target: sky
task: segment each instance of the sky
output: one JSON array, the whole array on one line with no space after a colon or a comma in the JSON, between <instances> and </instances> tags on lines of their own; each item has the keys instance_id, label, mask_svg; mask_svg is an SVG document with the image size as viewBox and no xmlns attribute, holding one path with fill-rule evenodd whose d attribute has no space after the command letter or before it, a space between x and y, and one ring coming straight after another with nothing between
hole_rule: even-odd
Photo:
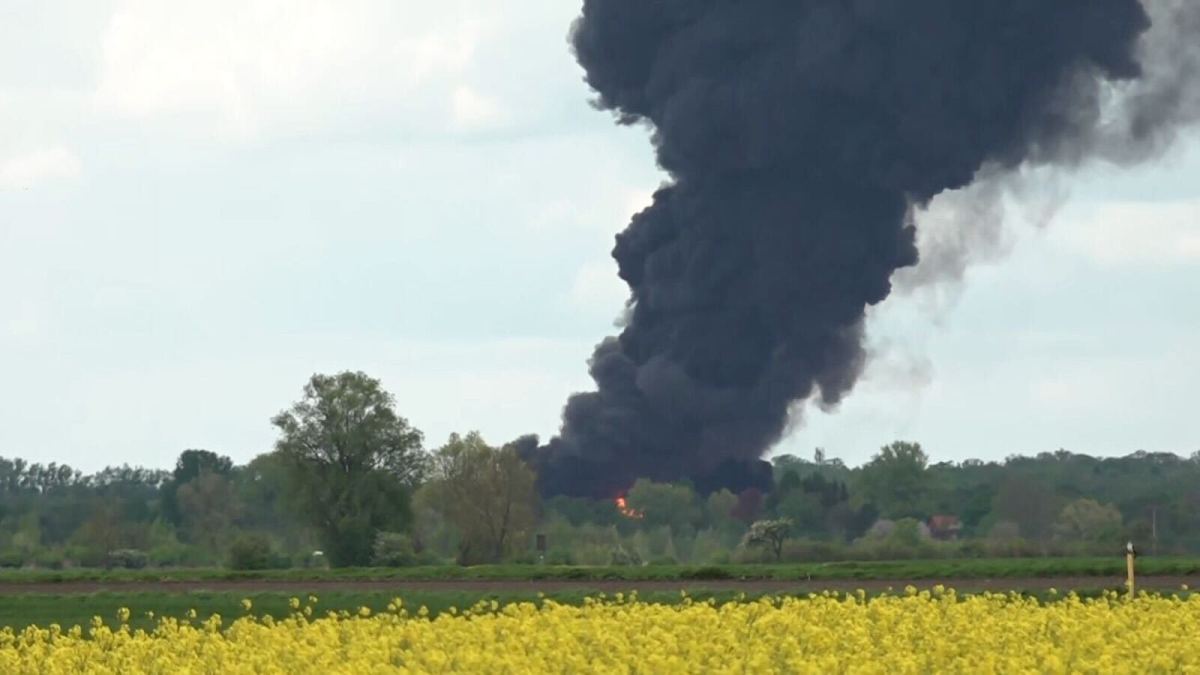
<instances>
[{"instance_id":1,"label":"sky","mask_svg":"<svg viewBox=\"0 0 1200 675\"><path fill-rule=\"evenodd\" d=\"M167 468L184 448L208 448L243 462L273 447L270 417L298 398L309 375L359 369L382 380L403 415L436 447L451 433L477 429L496 444L526 433L553 435L567 394L590 388L585 361L600 338L613 333L627 294L610 256L614 236L663 181L644 128L619 127L595 109L565 40L579 4L557 0L441 0L209 0L201 4L152 0L5 0L0 6L0 455L91 470L122 463ZM1109 456L1141 451L1200 452L1196 386L1200 378L1200 134L1191 132L1158 160L1132 169L1090 163L1071 173L1026 173L1004 198L1003 227L960 279L918 286L897 278L897 293L869 313L870 366L854 392L833 412L797 405L790 434L772 452L811 456L814 448L857 465L893 439L918 440L935 461L997 458L1060 449ZM971 191L941 196L921 216L923 245L945 241L974 203Z\"/></svg>"}]
</instances>

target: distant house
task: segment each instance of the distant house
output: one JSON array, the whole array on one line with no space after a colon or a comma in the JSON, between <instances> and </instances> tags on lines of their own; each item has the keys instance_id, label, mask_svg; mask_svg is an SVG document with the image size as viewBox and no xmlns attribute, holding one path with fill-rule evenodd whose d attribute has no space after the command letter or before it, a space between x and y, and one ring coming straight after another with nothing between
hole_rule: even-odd
<instances>
[{"instance_id":1,"label":"distant house","mask_svg":"<svg viewBox=\"0 0 1200 675\"><path fill-rule=\"evenodd\" d=\"M962 527L961 523L958 517L953 515L932 515L928 521L928 525L931 536L935 539L945 541L950 541L957 540L961 531Z\"/></svg>"}]
</instances>

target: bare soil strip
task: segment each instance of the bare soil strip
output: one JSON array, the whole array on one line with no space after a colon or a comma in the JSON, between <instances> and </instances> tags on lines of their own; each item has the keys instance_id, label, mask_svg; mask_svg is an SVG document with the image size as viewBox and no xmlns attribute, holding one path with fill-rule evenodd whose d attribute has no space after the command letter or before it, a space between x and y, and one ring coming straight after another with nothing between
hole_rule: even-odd
<instances>
[{"instance_id":1,"label":"bare soil strip","mask_svg":"<svg viewBox=\"0 0 1200 675\"><path fill-rule=\"evenodd\" d=\"M495 580L390 581L336 580L313 581L233 580L198 581L9 583L0 584L0 595L35 594L86 594L104 592L186 593L203 591L256 593L263 592L296 593L318 593L322 590L352 591L467 592L484 594L522 592L569 592L592 591L610 593L636 591L640 592L685 590L742 591L749 593L803 593L827 590L880 592L890 589L898 593L910 585L924 590L939 585L963 591L1045 591L1053 588L1063 592L1124 587L1124 578L1097 576L1005 578L813 580L657 580L647 581ZM1200 575L1186 576L1146 576L1138 578L1138 589L1174 592L1183 588L1200 589Z\"/></svg>"}]
</instances>

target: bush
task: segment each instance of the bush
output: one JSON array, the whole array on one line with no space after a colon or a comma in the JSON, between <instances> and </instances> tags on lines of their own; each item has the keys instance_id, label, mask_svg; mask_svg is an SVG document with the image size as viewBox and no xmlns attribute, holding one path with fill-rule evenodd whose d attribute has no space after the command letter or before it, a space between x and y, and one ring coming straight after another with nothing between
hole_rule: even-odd
<instances>
[{"instance_id":1,"label":"bush","mask_svg":"<svg viewBox=\"0 0 1200 675\"><path fill-rule=\"evenodd\" d=\"M40 569L61 570L64 566L63 553L56 551L38 551L34 557L34 565Z\"/></svg>"},{"instance_id":2,"label":"bush","mask_svg":"<svg viewBox=\"0 0 1200 675\"><path fill-rule=\"evenodd\" d=\"M379 532L376 536L374 544L371 562L373 566L388 567L404 567L419 564L411 538L407 534L392 532Z\"/></svg>"},{"instance_id":3,"label":"bush","mask_svg":"<svg viewBox=\"0 0 1200 675\"><path fill-rule=\"evenodd\" d=\"M20 568L24 563L24 557L19 551L8 551L0 552L0 568Z\"/></svg>"},{"instance_id":4,"label":"bush","mask_svg":"<svg viewBox=\"0 0 1200 675\"><path fill-rule=\"evenodd\" d=\"M201 557L195 549L183 544L166 544L152 548L148 553L151 565L158 567L166 567L183 566L195 563Z\"/></svg>"},{"instance_id":5,"label":"bush","mask_svg":"<svg viewBox=\"0 0 1200 675\"><path fill-rule=\"evenodd\" d=\"M731 564L732 560L732 556L729 550L721 550L709 556L706 562L715 565Z\"/></svg>"},{"instance_id":6,"label":"bush","mask_svg":"<svg viewBox=\"0 0 1200 675\"><path fill-rule=\"evenodd\" d=\"M619 544L611 550L611 564L620 566L631 565L641 565L642 561L636 550L627 549Z\"/></svg>"},{"instance_id":7,"label":"bush","mask_svg":"<svg viewBox=\"0 0 1200 675\"><path fill-rule=\"evenodd\" d=\"M264 535L253 534L242 536L235 540L229 551L229 568L236 570L254 570L277 569L289 567L290 563L286 557L278 555L273 551L269 541Z\"/></svg>"},{"instance_id":8,"label":"bush","mask_svg":"<svg viewBox=\"0 0 1200 675\"><path fill-rule=\"evenodd\" d=\"M782 561L793 563L806 562L832 562L846 559L847 553L844 546L838 543L805 539L797 539L784 542L781 558Z\"/></svg>"},{"instance_id":9,"label":"bush","mask_svg":"<svg viewBox=\"0 0 1200 675\"><path fill-rule=\"evenodd\" d=\"M730 560L736 564L762 564L775 562L773 554L765 548L756 546L754 547L739 547L734 549L730 555Z\"/></svg>"},{"instance_id":10,"label":"bush","mask_svg":"<svg viewBox=\"0 0 1200 675\"><path fill-rule=\"evenodd\" d=\"M107 566L109 562L107 553L101 550L89 547L72 546L67 549L65 555L75 566L90 568L102 568Z\"/></svg>"},{"instance_id":11,"label":"bush","mask_svg":"<svg viewBox=\"0 0 1200 675\"><path fill-rule=\"evenodd\" d=\"M107 557L108 566L112 567L128 569L140 569L146 567L149 559L147 554L143 551L135 549L119 549L110 552Z\"/></svg>"},{"instance_id":12,"label":"bush","mask_svg":"<svg viewBox=\"0 0 1200 675\"><path fill-rule=\"evenodd\" d=\"M545 557L545 563L553 565L574 565L575 563L571 552L563 549L555 549L548 552Z\"/></svg>"},{"instance_id":13,"label":"bush","mask_svg":"<svg viewBox=\"0 0 1200 675\"><path fill-rule=\"evenodd\" d=\"M714 566L703 566L701 567L681 570L679 575L681 579L694 580L713 580L728 579L732 578L732 574L728 570Z\"/></svg>"},{"instance_id":14,"label":"bush","mask_svg":"<svg viewBox=\"0 0 1200 675\"><path fill-rule=\"evenodd\" d=\"M984 541L973 539L962 542L958 547L957 552L959 557L972 558L981 558L988 557L988 548Z\"/></svg>"},{"instance_id":15,"label":"bush","mask_svg":"<svg viewBox=\"0 0 1200 675\"><path fill-rule=\"evenodd\" d=\"M649 561L648 565L655 566L674 566L678 565L678 561L674 557L668 556L659 556Z\"/></svg>"}]
</instances>

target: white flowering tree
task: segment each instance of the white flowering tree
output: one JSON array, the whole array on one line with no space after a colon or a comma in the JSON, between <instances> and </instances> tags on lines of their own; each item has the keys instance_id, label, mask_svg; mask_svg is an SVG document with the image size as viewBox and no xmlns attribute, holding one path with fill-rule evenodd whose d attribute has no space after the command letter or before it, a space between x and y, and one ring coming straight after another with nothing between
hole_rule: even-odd
<instances>
[{"instance_id":1,"label":"white flowering tree","mask_svg":"<svg viewBox=\"0 0 1200 675\"><path fill-rule=\"evenodd\" d=\"M757 546L764 546L770 548L777 562L781 556L783 543L789 534L792 524L792 520L784 519L755 521L745 535L742 543L744 547Z\"/></svg>"}]
</instances>

